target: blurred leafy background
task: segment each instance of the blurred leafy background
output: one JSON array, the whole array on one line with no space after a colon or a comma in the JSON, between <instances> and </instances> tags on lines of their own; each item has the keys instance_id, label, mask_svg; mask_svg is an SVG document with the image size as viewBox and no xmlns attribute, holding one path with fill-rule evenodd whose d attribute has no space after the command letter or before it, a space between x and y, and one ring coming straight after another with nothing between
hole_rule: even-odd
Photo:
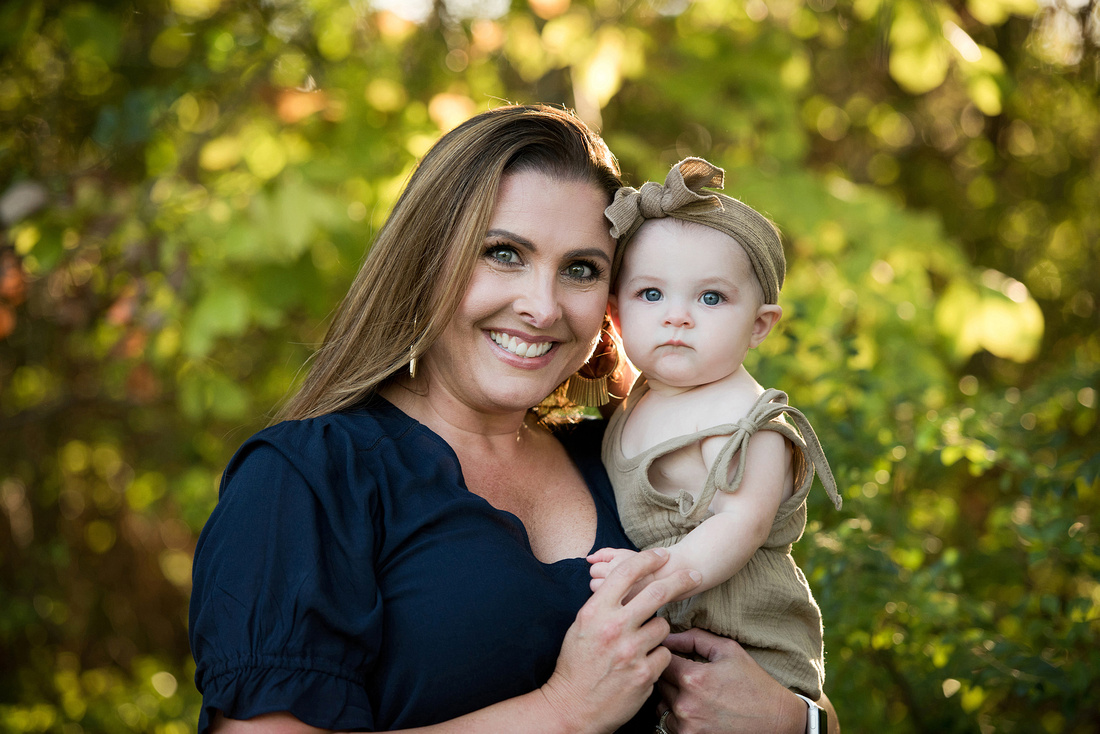
<instances>
[{"instance_id":1,"label":"blurred leafy background","mask_svg":"<svg viewBox=\"0 0 1100 734\"><path fill-rule=\"evenodd\" d=\"M292 385L415 161L445 129L501 101L566 104L603 131L631 184L658 179L683 155L702 155L727 169L727 191L768 213L785 232L790 262L783 323L753 364L760 381L786 388L817 426L846 497L841 513L814 497L809 532L796 549L824 611L829 691L847 732L1094 732L1100 730L1100 445L1097 440L1100 266L1100 3L1096 0L591 0L130 0L6 0L0 20L0 732L187 732L199 707L185 631L191 555L198 531L214 505L220 471L241 440L262 426Z\"/></svg>"}]
</instances>

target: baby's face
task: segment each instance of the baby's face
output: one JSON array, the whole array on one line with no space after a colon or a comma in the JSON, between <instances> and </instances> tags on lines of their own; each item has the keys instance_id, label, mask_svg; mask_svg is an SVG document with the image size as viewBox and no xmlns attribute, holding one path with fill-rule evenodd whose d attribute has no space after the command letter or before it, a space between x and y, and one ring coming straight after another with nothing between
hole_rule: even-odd
<instances>
[{"instance_id":1,"label":"baby's face","mask_svg":"<svg viewBox=\"0 0 1100 734\"><path fill-rule=\"evenodd\" d=\"M740 366L748 350L761 342L774 321L768 320L761 333L761 311L775 307L761 306L760 290L746 252L730 236L706 226L669 218L647 221L628 245L613 302L617 308L625 349L631 362L652 382L656 380L674 387L688 387L710 383L734 373Z\"/></svg>"}]
</instances>

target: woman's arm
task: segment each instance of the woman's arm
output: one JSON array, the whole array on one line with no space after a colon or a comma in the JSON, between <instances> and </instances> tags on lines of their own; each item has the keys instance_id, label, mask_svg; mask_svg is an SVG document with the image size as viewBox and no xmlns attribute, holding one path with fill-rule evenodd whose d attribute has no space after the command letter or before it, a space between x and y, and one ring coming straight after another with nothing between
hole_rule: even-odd
<instances>
[{"instance_id":1,"label":"woman's arm","mask_svg":"<svg viewBox=\"0 0 1100 734\"><path fill-rule=\"evenodd\" d=\"M762 732L781 734L805 734L807 719L807 705L763 670L736 641L693 628L686 632L670 635L664 645L674 652L702 655L709 662L697 662L675 655L661 677L662 709L672 709L665 726L676 734L756 734ZM828 712L829 734L840 734L840 726L831 703L824 694L818 703Z\"/></svg>"},{"instance_id":2,"label":"woman's arm","mask_svg":"<svg viewBox=\"0 0 1100 734\"><path fill-rule=\"evenodd\" d=\"M534 734L570 734L610 732L629 719L643 704L673 655L662 644L668 633L668 622L653 616L658 608L699 584L699 574L686 570L650 583L624 602L639 579L652 576L668 559L668 551L658 549L641 553L615 569L600 590L580 609L564 640L555 671L541 688L442 724L416 730L428 733L470 732L506 734L520 730ZM261 731L282 734L311 734L320 731L283 712L245 721L219 718L211 729L222 734L244 734Z\"/></svg>"}]
</instances>

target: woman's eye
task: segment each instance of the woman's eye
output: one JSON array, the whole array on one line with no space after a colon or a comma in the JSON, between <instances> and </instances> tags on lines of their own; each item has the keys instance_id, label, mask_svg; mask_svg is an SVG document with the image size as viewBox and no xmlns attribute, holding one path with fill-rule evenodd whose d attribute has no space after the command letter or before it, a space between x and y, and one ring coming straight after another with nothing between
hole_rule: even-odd
<instances>
[{"instance_id":1,"label":"woman's eye","mask_svg":"<svg viewBox=\"0 0 1100 734\"><path fill-rule=\"evenodd\" d=\"M518 253L510 247L498 246L489 248L486 254L491 258L499 262L506 263L513 263L518 262Z\"/></svg>"},{"instance_id":2,"label":"woman's eye","mask_svg":"<svg viewBox=\"0 0 1100 734\"><path fill-rule=\"evenodd\" d=\"M722 302L722 295L716 292L711 291L709 292L705 292L701 297L702 303L709 306L715 306Z\"/></svg>"},{"instance_id":3,"label":"woman's eye","mask_svg":"<svg viewBox=\"0 0 1100 734\"><path fill-rule=\"evenodd\" d=\"M565 274L572 279L585 280L592 278L595 274L595 270L591 265L581 262L569 264L565 270Z\"/></svg>"},{"instance_id":4,"label":"woman's eye","mask_svg":"<svg viewBox=\"0 0 1100 734\"><path fill-rule=\"evenodd\" d=\"M644 289L642 293L642 298L647 301L652 302L660 301L662 295L660 290L655 288Z\"/></svg>"}]
</instances>

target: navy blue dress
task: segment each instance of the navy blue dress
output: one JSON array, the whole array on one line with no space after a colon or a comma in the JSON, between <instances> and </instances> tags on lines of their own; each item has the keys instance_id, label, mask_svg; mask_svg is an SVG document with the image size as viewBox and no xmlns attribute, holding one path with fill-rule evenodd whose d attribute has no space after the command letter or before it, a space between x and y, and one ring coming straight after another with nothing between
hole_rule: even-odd
<instances>
[{"instance_id":1,"label":"navy blue dress","mask_svg":"<svg viewBox=\"0 0 1100 734\"><path fill-rule=\"evenodd\" d=\"M438 723L540 687L551 675L566 630L589 595L589 566L582 557L544 564L533 555L523 523L466 489L457 457L440 437L380 398L367 408L276 425L253 436L239 449L224 472L218 504L201 534L195 553L189 632L203 704L198 730L204 734L215 709L237 719L286 710L308 724L329 729L384 730ZM582 474L596 504L597 530L593 547L632 547L619 525L611 487L598 457L603 421L566 428L559 437ZM653 731L653 709L648 704L628 730Z\"/></svg>"}]
</instances>

